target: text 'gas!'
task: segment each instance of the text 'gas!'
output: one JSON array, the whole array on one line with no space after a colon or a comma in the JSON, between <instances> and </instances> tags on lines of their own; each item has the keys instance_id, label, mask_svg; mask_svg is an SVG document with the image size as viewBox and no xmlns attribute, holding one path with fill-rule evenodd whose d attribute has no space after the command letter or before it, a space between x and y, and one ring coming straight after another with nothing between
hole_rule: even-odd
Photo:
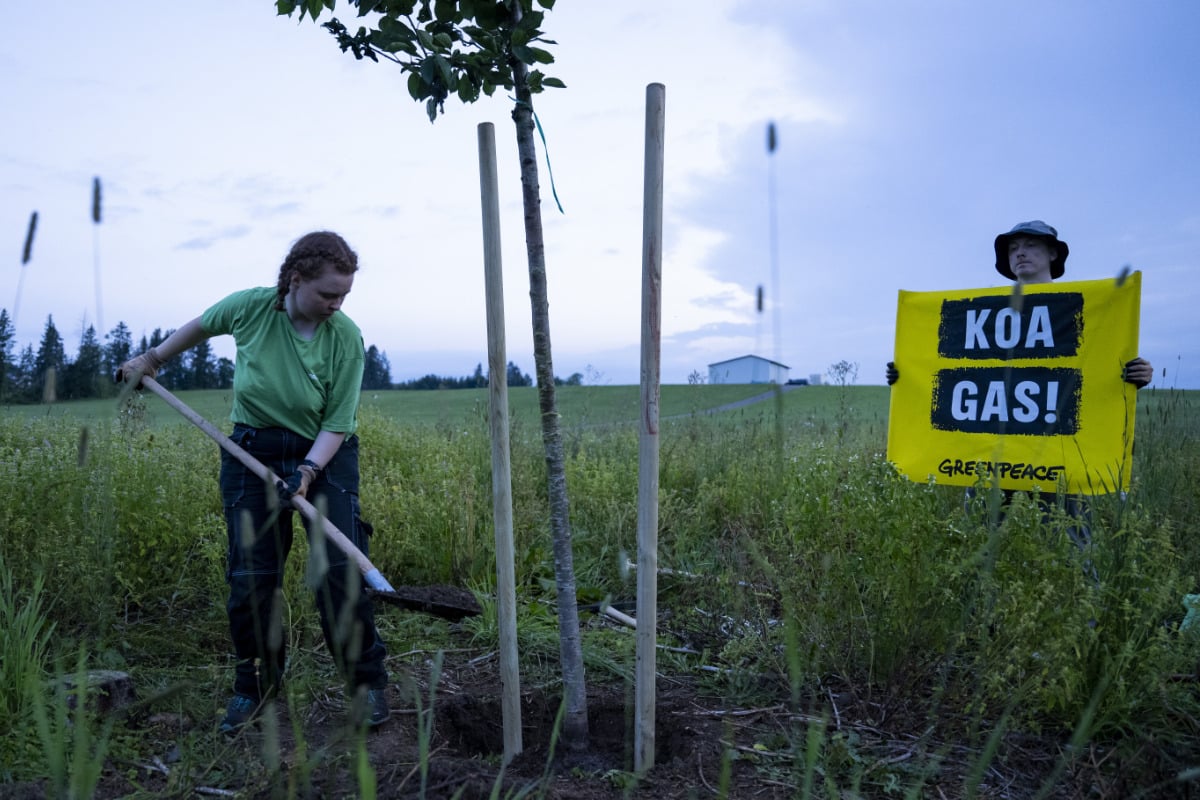
<instances>
[{"instance_id":1,"label":"text 'gas!'","mask_svg":"<svg viewBox=\"0 0 1200 800\"><path fill-rule=\"evenodd\" d=\"M1045 436L1077 433L1081 380L1079 370L1067 368L1027 367L969 367L940 370L935 377L931 421L936 429L962 432Z\"/></svg>"}]
</instances>

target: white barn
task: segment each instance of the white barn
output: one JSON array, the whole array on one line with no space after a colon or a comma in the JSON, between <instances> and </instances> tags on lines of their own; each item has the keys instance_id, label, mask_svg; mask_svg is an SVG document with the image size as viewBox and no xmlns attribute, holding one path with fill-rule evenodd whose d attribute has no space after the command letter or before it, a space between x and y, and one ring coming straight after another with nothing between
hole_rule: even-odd
<instances>
[{"instance_id":1,"label":"white barn","mask_svg":"<svg viewBox=\"0 0 1200 800\"><path fill-rule=\"evenodd\" d=\"M753 355L746 355L740 357L714 363L708 365L708 379L710 384L775 383L783 384L787 383L789 367L776 361Z\"/></svg>"}]
</instances>

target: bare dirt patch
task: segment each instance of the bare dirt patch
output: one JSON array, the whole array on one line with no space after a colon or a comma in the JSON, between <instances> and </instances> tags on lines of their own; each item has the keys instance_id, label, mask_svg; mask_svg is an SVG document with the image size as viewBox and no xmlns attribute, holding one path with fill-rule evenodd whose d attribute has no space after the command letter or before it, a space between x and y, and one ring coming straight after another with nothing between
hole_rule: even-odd
<instances>
[{"instance_id":1,"label":"bare dirt patch","mask_svg":"<svg viewBox=\"0 0 1200 800\"><path fill-rule=\"evenodd\" d=\"M373 774L376 798L478 799L535 797L553 800L607 800L619 798L760 798L770 800L799 797L880 798L911 796L930 798L1057 798L1191 797L1188 784L1171 780L1180 763L1148 764L1164 754L1147 743L1133 772L1102 745L1066 758L1066 736L1006 734L984 761L988 730L976 727L974 742L960 735L967 727L944 717L932 729L926 703L903 697L882 698L846 685L825 684L822 696L805 703L816 715L793 712L783 698L753 708L706 695L695 676L659 676L655 717L656 764L644 775L634 776L633 686L589 675L589 747L586 753L567 753L554 736L560 697L557 681L522 690L523 751L503 767L502 686L496 654L452 650L444 655L437 680L432 729L422 730L418 705L428 705L430 665L412 666L412 673L395 670L389 692L392 719L362 739L347 731L341 690L332 689L301 707L276 709L277 726L259 726L229 741L215 731L215 720L194 721L160 711L126 721L139 743L137 761L110 756L96 794L98 800L135 797L361 798L361 775ZM0 785L0 799L49 796L44 783ZM804 751L808 730L819 731L819 768L806 772ZM182 752L181 741L190 736L204 754ZM364 751L371 770L363 770L359 754Z\"/></svg>"}]
</instances>

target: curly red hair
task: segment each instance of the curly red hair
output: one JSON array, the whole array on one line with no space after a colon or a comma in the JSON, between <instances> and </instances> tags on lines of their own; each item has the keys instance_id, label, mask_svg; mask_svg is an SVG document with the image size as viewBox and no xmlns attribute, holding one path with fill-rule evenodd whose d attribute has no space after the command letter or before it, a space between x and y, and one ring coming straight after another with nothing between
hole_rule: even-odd
<instances>
[{"instance_id":1,"label":"curly red hair","mask_svg":"<svg viewBox=\"0 0 1200 800\"><path fill-rule=\"evenodd\" d=\"M358 256L339 234L328 231L315 231L304 235L294 243L280 268L277 284L277 297L275 309L281 311L285 309L284 300L290 290L292 278L297 275L304 280L316 279L327 265L342 274L354 274L358 269Z\"/></svg>"}]
</instances>

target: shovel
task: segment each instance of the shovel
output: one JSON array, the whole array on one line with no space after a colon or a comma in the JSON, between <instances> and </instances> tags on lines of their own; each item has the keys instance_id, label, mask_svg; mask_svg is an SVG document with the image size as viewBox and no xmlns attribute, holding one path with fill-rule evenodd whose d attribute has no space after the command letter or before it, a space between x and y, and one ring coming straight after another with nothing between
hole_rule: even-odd
<instances>
[{"instance_id":1,"label":"shovel","mask_svg":"<svg viewBox=\"0 0 1200 800\"><path fill-rule=\"evenodd\" d=\"M466 590L448 586L430 587L393 587L363 553L338 528L302 496L292 496L291 503L304 518L319 526L330 541L355 562L362 574L372 597L407 609L421 611L454 621L481 613L481 609L474 595ZM148 388L200 429L257 476L273 486L280 482L278 476L153 379L143 374L140 385Z\"/></svg>"}]
</instances>

